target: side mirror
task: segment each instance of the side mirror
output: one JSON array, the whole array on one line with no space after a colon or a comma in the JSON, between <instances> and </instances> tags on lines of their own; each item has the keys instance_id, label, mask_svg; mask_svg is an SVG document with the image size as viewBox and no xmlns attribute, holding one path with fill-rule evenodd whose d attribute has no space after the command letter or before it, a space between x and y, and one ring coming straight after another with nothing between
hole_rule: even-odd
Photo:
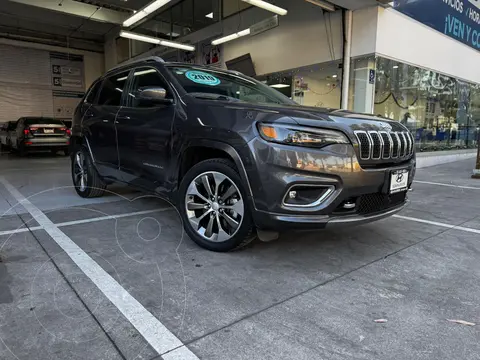
<instances>
[{"instance_id":1,"label":"side mirror","mask_svg":"<svg viewBox=\"0 0 480 360\"><path fill-rule=\"evenodd\" d=\"M159 87L144 87L139 89L136 95L136 99L141 103L160 104L172 104L174 100L166 98L167 92L165 88Z\"/></svg>"}]
</instances>

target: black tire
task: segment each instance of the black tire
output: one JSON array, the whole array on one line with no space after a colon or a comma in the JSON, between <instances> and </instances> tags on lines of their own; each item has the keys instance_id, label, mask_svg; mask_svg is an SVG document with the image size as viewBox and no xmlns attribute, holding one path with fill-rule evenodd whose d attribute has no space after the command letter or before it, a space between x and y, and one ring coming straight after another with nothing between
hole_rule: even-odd
<instances>
[{"instance_id":1,"label":"black tire","mask_svg":"<svg viewBox=\"0 0 480 360\"><path fill-rule=\"evenodd\" d=\"M24 144L22 143L20 144L19 144L17 148L18 154L21 157L23 157L27 155L27 151Z\"/></svg>"},{"instance_id":2,"label":"black tire","mask_svg":"<svg viewBox=\"0 0 480 360\"><path fill-rule=\"evenodd\" d=\"M70 150L67 148L68 149L64 149L64 154L65 156L69 156L70 154Z\"/></svg>"},{"instance_id":3,"label":"black tire","mask_svg":"<svg viewBox=\"0 0 480 360\"><path fill-rule=\"evenodd\" d=\"M186 173L181 182L178 195L177 207L181 216L183 225L186 232L192 240L200 246L206 249L217 252L225 252L237 250L243 248L253 241L256 237L255 227L251 215L250 208L248 202L248 196L245 187L235 166L232 162L225 159L216 158L203 161L195 165ZM188 218L185 203L188 188L191 182L199 175L208 171L213 171L221 173L227 176L234 182L241 194L244 204L244 214L243 219L236 233L229 239L223 242L216 242L210 241L201 236L192 226Z\"/></svg>"},{"instance_id":4,"label":"black tire","mask_svg":"<svg viewBox=\"0 0 480 360\"><path fill-rule=\"evenodd\" d=\"M71 168L72 180L76 191L78 195L84 198L90 198L101 197L105 193L106 185L98 173L95 167L88 151L85 147L81 146L82 147L78 147L71 158ZM85 169L87 176L86 185L83 191L80 185L81 184L77 184L75 178L75 167L76 155L79 153L81 153L85 160Z\"/></svg>"},{"instance_id":5,"label":"black tire","mask_svg":"<svg viewBox=\"0 0 480 360\"><path fill-rule=\"evenodd\" d=\"M57 150L55 149L51 149L51 154L53 155L57 155Z\"/></svg>"}]
</instances>

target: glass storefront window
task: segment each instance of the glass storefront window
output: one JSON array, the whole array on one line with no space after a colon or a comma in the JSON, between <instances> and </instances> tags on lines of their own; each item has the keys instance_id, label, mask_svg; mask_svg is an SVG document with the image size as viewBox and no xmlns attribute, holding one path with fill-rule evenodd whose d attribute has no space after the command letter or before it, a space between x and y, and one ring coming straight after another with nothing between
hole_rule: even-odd
<instances>
[{"instance_id":1,"label":"glass storefront window","mask_svg":"<svg viewBox=\"0 0 480 360\"><path fill-rule=\"evenodd\" d=\"M420 151L426 151L472 147L476 144L479 119L473 117L475 105L472 95L474 89L473 85L445 75L385 58L377 57L374 105L374 113L399 121L405 125L415 137L417 145Z\"/></svg>"},{"instance_id":2,"label":"glass storefront window","mask_svg":"<svg viewBox=\"0 0 480 360\"><path fill-rule=\"evenodd\" d=\"M260 77L268 85L291 98L296 102L305 106L332 108L339 108L340 106L342 72L337 63L330 63L328 64L319 64L295 69L278 73L275 73Z\"/></svg>"},{"instance_id":3,"label":"glass storefront window","mask_svg":"<svg viewBox=\"0 0 480 360\"><path fill-rule=\"evenodd\" d=\"M416 139L416 145L419 151L427 151L453 149L472 148L477 145L480 123L480 85L473 84L429 70L381 57L372 56L352 60L352 69L350 81L349 109L358 112L370 113L398 121L405 125Z\"/></svg>"}]
</instances>

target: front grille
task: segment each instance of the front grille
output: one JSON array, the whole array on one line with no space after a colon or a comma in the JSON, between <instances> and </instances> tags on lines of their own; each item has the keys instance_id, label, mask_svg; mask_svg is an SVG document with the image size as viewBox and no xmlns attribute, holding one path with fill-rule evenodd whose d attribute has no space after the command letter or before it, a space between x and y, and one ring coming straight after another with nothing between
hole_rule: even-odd
<instances>
[{"instance_id":1,"label":"front grille","mask_svg":"<svg viewBox=\"0 0 480 360\"><path fill-rule=\"evenodd\" d=\"M409 132L364 131L354 131L359 144L360 160L369 160L392 159L409 157L413 154L414 146L414 140L412 136Z\"/></svg>"},{"instance_id":2,"label":"front grille","mask_svg":"<svg viewBox=\"0 0 480 360\"><path fill-rule=\"evenodd\" d=\"M375 213L380 211L387 210L396 206L400 205L406 201L406 192L401 192L395 194L389 195L378 193L363 195L359 197L357 204L357 213L364 215Z\"/></svg>"}]
</instances>

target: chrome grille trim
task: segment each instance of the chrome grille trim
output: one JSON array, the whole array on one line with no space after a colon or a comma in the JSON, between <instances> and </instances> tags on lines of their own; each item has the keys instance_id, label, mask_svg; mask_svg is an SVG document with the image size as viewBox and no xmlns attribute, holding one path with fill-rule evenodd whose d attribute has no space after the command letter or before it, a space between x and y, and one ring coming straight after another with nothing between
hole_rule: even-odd
<instances>
[{"instance_id":1,"label":"chrome grille trim","mask_svg":"<svg viewBox=\"0 0 480 360\"><path fill-rule=\"evenodd\" d=\"M400 157L401 147L400 137L399 137L397 132L391 134L393 139L393 135L395 137L396 147L397 145L396 153L395 150L395 143L394 146L394 150L392 154L392 158L398 158Z\"/></svg>"},{"instance_id":2,"label":"chrome grille trim","mask_svg":"<svg viewBox=\"0 0 480 360\"><path fill-rule=\"evenodd\" d=\"M382 156L383 150L383 145L384 147L383 141L378 131L369 131L368 133L370 140L371 155L371 159L376 160L380 160ZM378 156L375 156L376 153L378 153ZM378 145L375 143L378 142Z\"/></svg>"},{"instance_id":3,"label":"chrome grille trim","mask_svg":"<svg viewBox=\"0 0 480 360\"><path fill-rule=\"evenodd\" d=\"M360 157L362 160L366 160L370 159L371 153L372 142L371 142L367 132L365 131L355 131L355 133L357 140L359 144L359 151ZM364 156L364 150L365 150L364 146L368 147L368 156ZM361 135L363 135L368 139L365 139L369 142L366 144L365 143L361 137Z\"/></svg>"},{"instance_id":4,"label":"chrome grille trim","mask_svg":"<svg viewBox=\"0 0 480 360\"><path fill-rule=\"evenodd\" d=\"M414 148L414 137L408 132L368 131L358 130L360 131L354 131L359 147L360 160L370 160L393 159L409 157L413 154Z\"/></svg>"},{"instance_id":5,"label":"chrome grille trim","mask_svg":"<svg viewBox=\"0 0 480 360\"><path fill-rule=\"evenodd\" d=\"M383 150L382 157L383 159L387 159L391 158L393 149L393 144L392 139L390 135L387 131L381 131L379 132L381 139L382 137L383 145ZM387 138L388 142L388 144L386 144L384 137L384 136ZM388 153L388 155L385 155L386 150Z\"/></svg>"}]
</instances>

